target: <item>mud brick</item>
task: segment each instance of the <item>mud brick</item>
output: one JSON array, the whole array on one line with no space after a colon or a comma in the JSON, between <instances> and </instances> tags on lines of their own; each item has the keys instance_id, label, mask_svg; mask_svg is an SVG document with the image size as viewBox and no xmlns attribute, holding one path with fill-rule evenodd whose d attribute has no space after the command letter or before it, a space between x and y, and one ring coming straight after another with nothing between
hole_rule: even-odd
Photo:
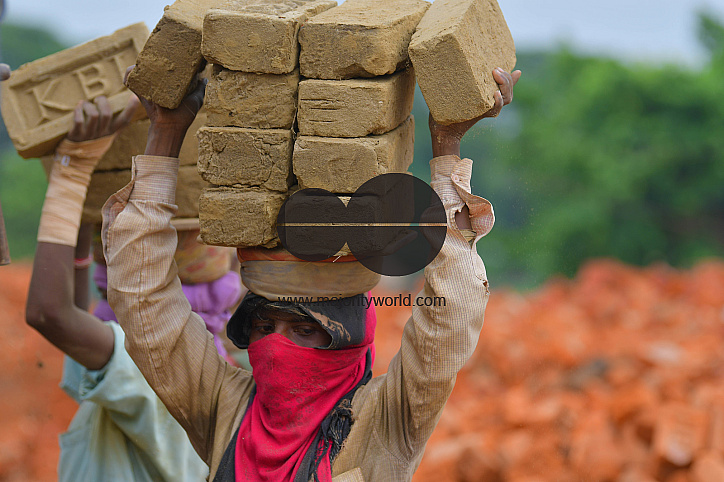
<instances>
[{"instance_id":1,"label":"mud brick","mask_svg":"<svg viewBox=\"0 0 724 482\"><path fill-rule=\"evenodd\" d=\"M123 84L123 78L127 67L133 64L148 35L148 30L144 23L137 23L119 30L112 34L57 53L22 66L13 73L10 79L2 82L2 116L10 137L19 154L25 158L39 157L52 153L57 145L73 126L73 111L80 100L93 100L101 95L107 97L115 113L120 112L126 105L130 94Z\"/></svg>"},{"instance_id":2,"label":"mud brick","mask_svg":"<svg viewBox=\"0 0 724 482\"><path fill-rule=\"evenodd\" d=\"M82 223L102 223L102 208L108 198L126 185L131 179L131 169L126 170L104 171L95 171L92 176L83 210ZM199 198L202 190L209 185L199 176L196 166L180 166L178 177L176 195L176 203L179 209L175 217L182 218L197 218L199 211Z\"/></svg>"},{"instance_id":3,"label":"mud brick","mask_svg":"<svg viewBox=\"0 0 724 482\"><path fill-rule=\"evenodd\" d=\"M499 88L492 75L493 69L497 67L512 70L516 62L514 42L496 0L436 0L420 22L409 46L409 54L415 69L420 89L435 120L443 124L465 121L481 115L494 106L494 94Z\"/></svg>"},{"instance_id":4,"label":"mud brick","mask_svg":"<svg viewBox=\"0 0 724 482\"><path fill-rule=\"evenodd\" d=\"M415 81L413 69L407 69L392 75L370 79L324 80L311 79L302 81L299 87L299 106L298 119L300 134L327 137L362 137L371 134L383 134L396 128L410 115L413 106Z\"/></svg>"},{"instance_id":5,"label":"mud brick","mask_svg":"<svg viewBox=\"0 0 724 482\"><path fill-rule=\"evenodd\" d=\"M298 70L282 75L237 72L214 66L214 70L206 89L205 106L208 112L208 126L230 126L269 129L279 128L288 129L292 127L296 115L299 78Z\"/></svg>"},{"instance_id":6,"label":"mud brick","mask_svg":"<svg viewBox=\"0 0 724 482\"><path fill-rule=\"evenodd\" d=\"M202 52L208 61L236 71L282 74L291 72L297 68L299 55L298 34L300 26L309 18L338 5L334 0L285 0L272 2L255 2L263 4L247 5L242 2L229 2L225 7L210 10L205 16L203 28Z\"/></svg>"},{"instance_id":7,"label":"mud brick","mask_svg":"<svg viewBox=\"0 0 724 482\"><path fill-rule=\"evenodd\" d=\"M297 137L293 158L293 169L301 188L322 188L334 193L352 194L365 182L378 175L388 173L405 172L413 160L414 138L414 120L411 115L402 125L385 135L354 138L340 138L305 136Z\"/></svg>"},{"instance_id":8,"label":"mud brick","mask_svg":"<svg viewBox=\"0 0 724 482\"><path fill-rule=\"evenodd\" d=\"M195 76L204 66L204 60L201 51L202 29L204 16L209 9L218 5L220 0L178 0L166 7L164 14L136 59L136 66L127 80L127 85L133 92L166 108L176 108L194 85Z\"/></svg>"},{"instance_id":9,"label":"mud brick","mask_svg":"<svg viewBox=\"0 0 724 482\"><path fill-rule=\"evenodd\" d=\"M299 39L301 45L300 62L300 71L302 76L310 78L327 79L342 79L379 76L393 73L403 67L408 61L408 45L417 25L430 5L423 0L348 0L339 6L315 16L300 28Z\"/></svg>"},{"instance_id":10,"label":"mud brick","mask_svg":"<svg viewBox=\"0 0 724 482\"><path fill-rule=\"evenodd\" d=\"M147 141L150 124L148 119L135 122L121 130L108 151L101 159L96 167L95 171L107 171L131 168L132 157L144 153ZM202 108L195 120L188 130L179 155L180 165L196 165L198 157L198 141L195 133L206 123L206 110Z\"/></svg>"},{"instance_id":11,"label":"mud brick","mask_svg":"<svg viewBox=\"0 0 724 482\"><path fill-rule=\"evenodd\" d=\"M201 239L207 244L235 247L248 247L261 246L269 248L277 246L279 242L276 231L276 220L280 209L287 195L283 193L269 191L257 188L243 189L224 187L212 187L204 190L200 199L199 214Z\"/></svg>"},{"instance_id":12,"label":"mud brick","mask_svg":"<svg viewBox=\"0 0 724 482\"><path fill-rule=\"evenodd\" d=\"M203 127L198 131L199 145L198 168L203 178L213 184L224 186L238 185L249 187L256 186L275 191L286 192L292 181L292 155L294 144L294 136L292 130L270 129L252 129L229 127Z\"/></svg>"},{"instance_id":13,"label":"mud brick","mask_svg":"<svg viewBox=\"0 0 724 482\"><path fill-rule=\"evenodd\" d=\"M708 417L705 411L689 407L683 403L671 402L660 409L655 428L653 445L655 453L661 458L676 466L681 467L689 465L701 449L705 446L708 428Z\"/></svg>"}]
</instances>

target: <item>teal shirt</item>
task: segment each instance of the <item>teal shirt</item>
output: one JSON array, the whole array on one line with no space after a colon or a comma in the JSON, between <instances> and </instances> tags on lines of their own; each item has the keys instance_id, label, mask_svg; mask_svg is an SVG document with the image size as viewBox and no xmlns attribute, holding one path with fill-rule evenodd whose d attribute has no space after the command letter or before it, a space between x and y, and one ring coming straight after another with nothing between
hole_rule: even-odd
<instances>
[{"instance_id":1,"label":"teal shirt","mask_svg":"<svg viewBox=\"0 0 724 482\"><path fill-rule=\"evenodd\" d=\"M112 327L115 338L113 355L104 368L96 371L88 370L66 356L61 387L80 404L67 432L60 435L61 452L58 470L60 482L107 481L131 482L160 481L204 481L208 475L208 467L196 453L183 429L171 415L150 387L126 351L124 346L125 334L117 323L107 323Z\"/></svg>"}]
</instances>

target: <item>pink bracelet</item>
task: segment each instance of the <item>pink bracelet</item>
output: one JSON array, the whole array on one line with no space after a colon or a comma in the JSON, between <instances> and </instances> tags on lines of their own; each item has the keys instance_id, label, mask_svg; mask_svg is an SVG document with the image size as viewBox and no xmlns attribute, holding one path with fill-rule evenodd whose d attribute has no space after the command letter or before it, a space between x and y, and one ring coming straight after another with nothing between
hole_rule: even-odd
<instances>
[{"instance_id":1,"label":"pink bracelet","mask_svg":"<svg viewBox=\"0 0 724 482\"><path fill-rule=\"evenodd\" d=\"M94 259L92 254L85 258L75 259L74 260L74 265L75 269L85 269L89 267L93 261Z\"/></svg>"}]
</instances>

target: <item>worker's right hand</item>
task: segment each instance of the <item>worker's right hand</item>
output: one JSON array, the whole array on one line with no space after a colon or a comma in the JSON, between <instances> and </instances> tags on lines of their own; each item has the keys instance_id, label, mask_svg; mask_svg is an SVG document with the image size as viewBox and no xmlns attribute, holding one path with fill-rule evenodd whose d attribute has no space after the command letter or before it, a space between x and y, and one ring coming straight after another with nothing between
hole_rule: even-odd
<instances>
[{"instance_id":1,"label":"worker's right hand","mask_svg":"<svg viewBox=\"0 0 724 482\"><path fill-rule=\"evenodd\" d=\"M93 103L85 100L79 102L74 111L74 124L67 136L68 141L80 142L102 138L114 134L129 124L140 105L138 97L132 95L123 111L114 117L109 101L105 96L98 96Z\"/></svg>"},{"instance_id":2,"label":"worker's right hand","mask_svg":"<svg viewBox=\"0 0 724 482\"><path fill-rule=\"evenodd\" d=\"M195 89L185 97L181 104L176 109L167 109L149 100L139 96L141 103L144 107L151 122L148 142L145 154L170 157L178 157L183 139L188 129L193 122L198 112L202 107L207 79L200 79ZM130 73L135 66L131 66L127 70L124 80L124 84Z\"/></svg>"}]
</instances>

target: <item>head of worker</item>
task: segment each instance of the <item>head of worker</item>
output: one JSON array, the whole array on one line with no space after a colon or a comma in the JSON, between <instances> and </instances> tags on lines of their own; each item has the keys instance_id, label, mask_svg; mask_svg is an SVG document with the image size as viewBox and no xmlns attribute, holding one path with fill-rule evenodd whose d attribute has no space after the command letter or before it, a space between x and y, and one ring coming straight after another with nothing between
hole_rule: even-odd
<instances>
[{"instance_id":1,"label":"head of worker","mask_svg":"<svg viewBox=\"0 0 724 482\"><path fill-rule=\"evenodd\" d=\"M265 297L249 291L227 325L227 335L238 347L247 349L255 383L255 392L244 417L237 436L236 453L236 470L249 470L249 480L256 480L256 474L265 474L274 480L331 480L331 466L353 424L351 402L356 390L370 380L374 353L375 312L366 293L302 303L281 300L278 296Z\"/></svg>"}]
</instances>

